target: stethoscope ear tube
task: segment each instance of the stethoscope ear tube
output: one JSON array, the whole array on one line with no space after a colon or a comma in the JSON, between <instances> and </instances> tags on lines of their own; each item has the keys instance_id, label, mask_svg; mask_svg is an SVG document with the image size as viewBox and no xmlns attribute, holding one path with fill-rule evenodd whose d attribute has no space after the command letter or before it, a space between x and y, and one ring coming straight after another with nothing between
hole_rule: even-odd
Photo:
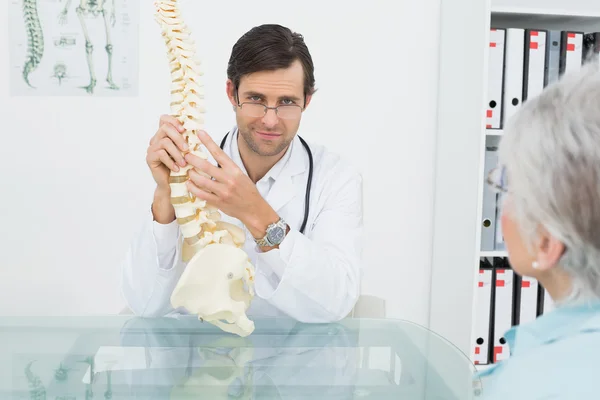
<instances>
[{"instance_id":1,"label":"stethoscope ear tube","mask_svg":"<svg viewBox=\"0 0 600 400\"><path fill-rule=\"evenodd\" d=\"M298 137L306 150L309 160L309 172L307 182L305 195L304 216L303 222L300 229L300 233L304 234L309 214L310 194L312 184L313 170L313 158L312 153L308 144L302 137L298 136ZM223 150L229 133L229 131L222 140L219 147ZM216 165L220 168L220 165Z\"/></svg>"}]
</instances>

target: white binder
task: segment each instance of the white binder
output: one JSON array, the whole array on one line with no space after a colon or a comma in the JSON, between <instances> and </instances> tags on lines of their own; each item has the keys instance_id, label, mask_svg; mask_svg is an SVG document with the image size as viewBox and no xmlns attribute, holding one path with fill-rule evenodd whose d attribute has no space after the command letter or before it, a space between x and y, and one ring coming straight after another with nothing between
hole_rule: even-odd
<instances>
[{"instance_id":1,"label":"white binder","mask_svg":"<svg viewBox=\"0 0 600 400\"><path fill-rule=\"evenodd\" d=\"M503 79L504 65L505 29L490 29L490 35L488 69L487 107L486 105L486 129L498 129L502 128L502 97Z\"/></svg>"},{"instance_id":2,"label":"white binder","mask_svg":"<svg viewBox=\"0 0 600 400\"><path fill-rule=\"evenodd\" d=\"M545 85L546 59L546 40L547 32L543 30L525 30L525 42L523 84L523 102L540 94L543 90Z\"/></svg>"},{"instance_id":3,"label":"white binder","mask_svg":"<svg viewBox=\"0 0 600 400\"><path fill-rule=\"evenodd\" d=\"M512 269L508 268L497 268L494 269L495 280L494 283L494 321L493 344L493 358L492 362L495 363L509 358L510 354L510 350L508 344L503 336L512 326L513 292L513 283L514 273Z\"/></svg>"},{"instance_id":4,"label":"white binder","mask_svg":"<svg viewBox=\"0 0 600 400\"><path fill-rule=\"evenodd\" d=\"M578 70L581 68L583 60L583 34L579 32L564 31L562 32L561 55L561 75Z\"/></svg>"},{"instance_id":5,"label":"white binder","mask_svg":"<svg viewBox=\"0 0 600 400\"><path fill-rule=\"evenodd\" d=\"M551 297L545 289L544 292L544 297L543 310L543 314L546 314L550 312L554 309L554 305L553 301Z\"/></svg>"},{"instance_id":6,"label":"white binder","mask_svg":"<svg viewBox=\"0 0 600 400\"><path fill-rule=\"evenodd\" d=\"M505 125L520 107L522 102L523 82L524 52L525 30L520 28L508 28L506 32L505 63L504 82L503 105L503 124Z\"/></svg>"},{"instance_id":7,"label":"white binder","mask_svg":"<svg viewBox=\"0 0 600 400\"><path fill-rule=\"evenodd\" d=\"M524 324L532 321L537 318L538 298L538 282L535 278L524 276L521 278L520 293L519 318L518 324Z\"/></svg>"},{"instance_id":8,"label":"white binder","mask_svg":"<svg viewBox=\"0 0 600 400\"><path fill-rule=\"evenodd\" d=\"M493 268L486 268L484 262L481 262L482 267L479 269L477 293L476 297L477 301L477 307L474 324L475 342L473 345L472 359L474 364L484 365L490 363L489 355L490 341L491 337L490 333L491 311L492 277Z\"/></svg>"}]
</instances>

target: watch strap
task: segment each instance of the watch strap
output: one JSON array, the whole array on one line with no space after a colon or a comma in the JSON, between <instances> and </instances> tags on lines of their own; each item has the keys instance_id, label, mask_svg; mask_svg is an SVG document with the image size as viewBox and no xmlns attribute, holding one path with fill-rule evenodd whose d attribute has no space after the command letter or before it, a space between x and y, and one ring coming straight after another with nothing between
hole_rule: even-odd
<instances>
[{"instance_id":1,"label":"watch strap","mask_svg":"<svg viewBox=\"0 0 600 400\"><path fill-rule=\"evenodd\" d=\"M266 234L265 237L259 239L255 239L256 244L261 247L271 247L272 245L268 240Z\"/></svg>"},{"instance_id":2,"label":"watch strap","mask_svg":"<svg viewBox=\"0 0 600 400\"><path fill-rule=\"evenodd\" d=\"M279 218L277 222L272 223L268 226L265 234L262 238L254 239L257 245L261 247L271 247L279 243L272 243L269 239L269 235L270 231L277 227L279 227L284 230L284 236L287 227L287 223L282 219L284 218Z\"/></svg>"}]
</instances>

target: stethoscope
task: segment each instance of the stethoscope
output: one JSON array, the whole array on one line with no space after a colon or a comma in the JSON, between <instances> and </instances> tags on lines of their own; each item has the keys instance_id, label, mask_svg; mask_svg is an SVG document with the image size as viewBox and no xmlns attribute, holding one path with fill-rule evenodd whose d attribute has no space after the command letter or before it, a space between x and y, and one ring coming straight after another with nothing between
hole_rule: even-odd
<instances>
[{"instance_id":1,"label":"stethoscope","mask_svg":"<svg viewBox=\"0 0 600 400\"><path fill-rule=\"evenodd\" d=\"M309 211L310 193L312 181L313 165L313 160L312 153L309 146L304 139L299 136L298 137L306 150L309 160L309 173L307 181L305 197L304 215L304 219L300 231L303 234L307 223ZM223 150L229 133L227 133L220 143L220 148Z\"/></svg>"}]
</instances>

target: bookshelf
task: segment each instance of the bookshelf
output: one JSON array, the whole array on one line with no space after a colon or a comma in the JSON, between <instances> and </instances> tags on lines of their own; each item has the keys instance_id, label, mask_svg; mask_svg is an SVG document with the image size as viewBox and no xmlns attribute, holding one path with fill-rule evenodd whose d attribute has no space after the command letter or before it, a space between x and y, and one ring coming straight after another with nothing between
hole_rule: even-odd
<instances>
[{"instance_id":1,"label":"bookshelf","mask_svg":"<svg viewBox=\"0 0 600 400\"><path fill-rule=\"evenodd\" d=\"M503 134L503 129L487 129L485 130L486 136L502 136Z\"/></svg>"},{"instance_id":2,"label":"bookshelf","mask_svg":"<svg viewBox=\"0 0 600 400\"><path fill-rule=\"evenodd\" d=\"M485 152L486 144L498 144L502 138L503 129L485 129L485 115L488 81L488 59L490 27L600 32L600 2L589 0L525 0L521 2L516 0L456 0L450 5L441 2L440 63L437 148L436 153L432 266L429 327L449 340L471 358L474 339L474 319L476 310L479 263L482 257L508 257L507 251L480 251Z\"/></svg>"},{"instance_id":3,"label":"bookshelf","mask_svg":"<svg viewBox=\"0 0 600 400\"><path fill-rule=\"evenodd\" d=\"M515 0L492 0L490 13L491 25L514 28L531 28L555 30L568 30L597 31L598 23L600 19L600 6L592 0L525 0L521 1Z\"/></svg>"}]
</instances>

